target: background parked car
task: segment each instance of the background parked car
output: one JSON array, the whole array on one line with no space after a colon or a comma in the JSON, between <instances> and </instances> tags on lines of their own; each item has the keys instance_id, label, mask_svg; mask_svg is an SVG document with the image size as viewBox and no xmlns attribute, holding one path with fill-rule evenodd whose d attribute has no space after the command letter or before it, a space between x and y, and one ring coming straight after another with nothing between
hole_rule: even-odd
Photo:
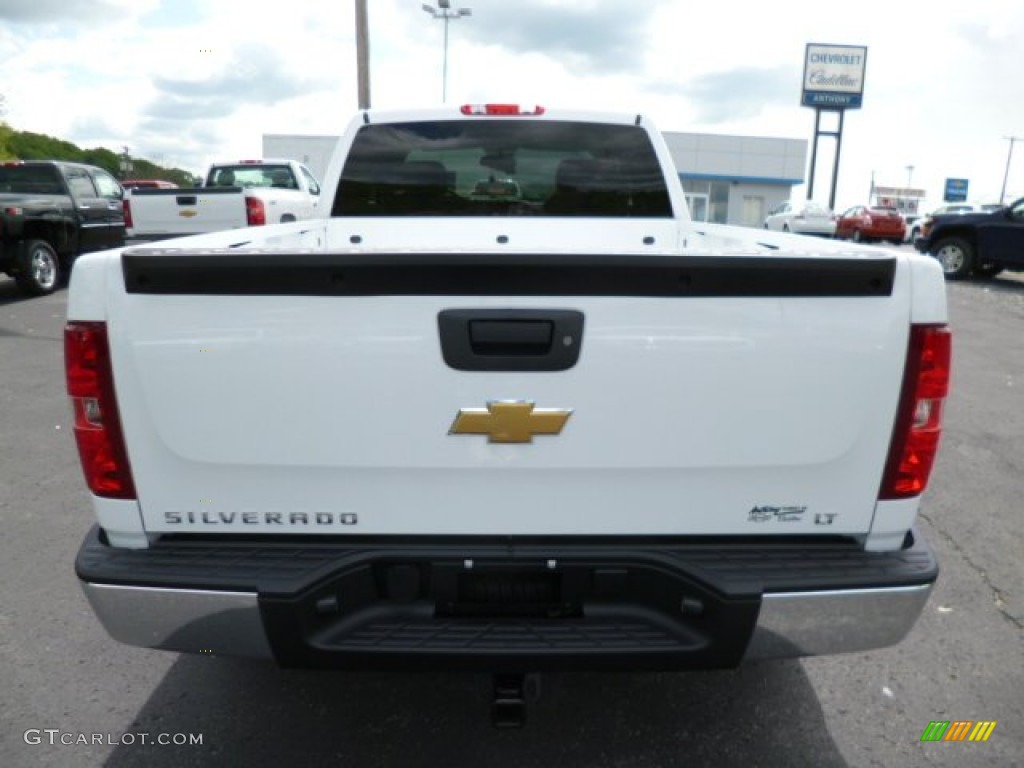
<instances>
[{"instance_id":1,"label":"background parked car","mask_svg":"<svg viewBox=\"0 0 1024 768\"><path fill-rule=\"evenodd\" d=\"M952 203L940 207L928 214L933 216L954 213L991 212L1004 206L996 203L985 204L970 203Z\"/></svg>"},{"instance_id":2,"label":"background parked car","mask_svg":"<svg viewBox=\"0 0 1024 768\"><path fill-rule=\"evenodd\" d=\"M986 204L972 203L951 203L940 207L923 216L918 220L916 233L911 236L910 242L915 243L918 237L927 237L932 221L935 216L953 214L988 213L1001 209L1004 205L993 203Z\"/></svg>"},{"instance_id":3,"label":"background parked car","mask_svg":"<svg viewBox=\"0 0 1024 768\"><path fill-rule=\"evenodd\" d=\"M905 221L896 208L886 207L870 207L859 205L847 210L837 219L835 237L842 239L851 239L856 242L879 241L887 240L895 244L902 243L906 230Z\"/></svg>"},{"instance_id":4,"label":"background parked car","mask_svg":"<svg viewBox=\"0 0 1024 768\"><path fill-rule=\"evenodd\" d=\"M14 278L20 290L27 295L51 294L69 273L75 259L82 253L118 247L125 243L125 224L122 200L124 191L115 178L102 168L71 162L39 160L0 162L0 270Z\"/></svg>"},{"instance_id":5,"label":"background parked car","mask_svg":"<svg viewBox=\"0 0 1024 768\"><path fill-rule=\"evenodd\" d=\"M921 227L925 217L922 215L912 214L905 216L905 234L904 241L913 244L918 236L920 235Z\"/></svg>"},{"instance_id":6,"label":"background parked car","mask_svg":"<svg viewBox=\"0 0 1024 768\"><path fill-rule=\"evenodd\" d=\"M931 255L938 260L947 279L956 280L994 277L1005 269L1019 271L1024 270L1024 197L1007 206L999 206L996 210L936 215L915 244L917 250Z\"/></svg>"},{"instance_id":7,"label":"background parked car","mask_svg":"<svg viewBox=\"0 0 1024 768\"><path fill-rule=\"evenodd\" d=\"M831 237L835 235L836 225L836 217L830 209L815 202L797 203L788 200L771 211L764 221L764 228L769 230Z\"/></svg>"}]
</instances>

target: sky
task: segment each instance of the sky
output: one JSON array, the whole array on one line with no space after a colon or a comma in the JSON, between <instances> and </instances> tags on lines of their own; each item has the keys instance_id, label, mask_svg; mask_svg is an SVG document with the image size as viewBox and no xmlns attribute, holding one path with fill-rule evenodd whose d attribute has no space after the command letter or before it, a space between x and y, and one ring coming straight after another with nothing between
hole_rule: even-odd
<instances>
[{"instance_id":1,"label":"sky","mask_svg":"<svg viewBox=\"0 0 1024 768\"><path fill-rule=\"evenodd\" d=\"M1024 40L1024 4L1020 0L807 2L800 0L690 0L452 0L453 7L471 8L472 15L449 22L447 103L506 102L646 113L660 130L805 139L814 139L814 109L799 106L804 54L808 42L868 47L863 108L846 112L836 208L865 203L872 185L923 188L931 204L940 205L945 178L968 178L971 201L999 200L1012 136L1024 137L1024 89L1019 56ZM48 134L88 147L102 146L200 174L210 162L260 157L263 134L340 135L357 109L355 0L291 0L287 3L246 0L0 0L0 87L7 123L16 129ZM385 109L440 105L445 24L424 12L421 0L368 0L371 107ZM826 136L820 144L814 197L827 201L835 142ZM1006 189L1007 200L1024 195L1024 142L1015 146ZM806 197L806 184L793 197Z\"/></svg>"}]
</instances>

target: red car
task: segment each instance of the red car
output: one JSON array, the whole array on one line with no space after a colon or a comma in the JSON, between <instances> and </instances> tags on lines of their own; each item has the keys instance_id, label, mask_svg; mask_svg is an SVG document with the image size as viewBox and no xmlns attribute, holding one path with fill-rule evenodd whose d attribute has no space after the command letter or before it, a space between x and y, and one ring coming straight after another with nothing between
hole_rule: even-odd
<instances>
[{"instance_id":1,"label":"red car","mask_svg":"<svg viewBox=\"0 0 1024 768\"><path fill-rule=\"evenodd\" d=\"M906 224L898 210L894 208L856 206L844 212L837 221L835 238L850 239L859 242L888 240L894 244L901 244L905 236Z\"/></svg>"}]
</instances>

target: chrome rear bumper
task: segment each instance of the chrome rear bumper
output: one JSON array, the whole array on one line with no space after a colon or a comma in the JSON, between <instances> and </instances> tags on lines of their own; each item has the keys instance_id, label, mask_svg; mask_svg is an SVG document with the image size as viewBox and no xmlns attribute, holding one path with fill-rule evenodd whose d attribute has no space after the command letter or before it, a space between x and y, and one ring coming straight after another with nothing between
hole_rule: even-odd
<instances>
[{"instance_id":1,"label":"chrome rear bumper","mask_svg":"<svg viewBox=\"0 0 1024 768\"><path fill-rule=\"evenodd\" d=\"M154 588L98 584L82 582L83 589L96 615L111 637L124 644L148 648L249 658L273 658L261 619L257 595L253 593Z\"/></svg>"},{"instance_id":2,"label":"chrome rear bumper","mask_svg":"<svg viewBox=\"0 0 1024 768\"><path fill-rule=\"evenodd\" d=\"M118 586L83 582L84 591L99 620L114 639L129 645L165 650L253 658L274 658L264 627L256 593ZM869 650L899 643L912 628L928 599L932 584L890 588L768 594L763 596L757 624L743 660L797 657Z\"/></svg>"},{"instance_id":3,"label":"chrome rear bumper","mask_svg":"<svg viewBox=\"0 0 1024 768\"><path fill-rule=\"evenodd\" d=\"M816 592L765 594L763 598L755 631L743 660L823 655L869 650L893 645L901 641L910 631L926 604L933 584L905 587L855 590L835 590Z\"/></svg>"}]
</instances>

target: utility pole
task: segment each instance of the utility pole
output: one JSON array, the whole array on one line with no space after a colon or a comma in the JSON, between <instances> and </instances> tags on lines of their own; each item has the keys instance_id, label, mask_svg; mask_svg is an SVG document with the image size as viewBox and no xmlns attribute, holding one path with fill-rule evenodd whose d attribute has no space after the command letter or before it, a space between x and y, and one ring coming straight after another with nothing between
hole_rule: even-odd
<instances>
[{"instance_id":1,"label":"utility pole","mask_svg":"<svg viewBox=\"0 0 1024 768\"><path fill-rule=\"evenodd\" d=\"M124 179L128 178L134 170L134 168L130 153L130 147L126 145L123 145L123 150L119 162L119 169L121 172L121 178Z\"/></svg>"},{"instance_id":2,"label":"utility pole","mask_svg":"<svg viewBox=\"0 0 1024 768\"><path fill-rule=\"evenodd\" d=\"M455 9L451 7L451 0L437 0L437 8L427 4L422 4L421 8L435 19L442 19L444 23L442 90L442 103L446 102L447 67L448 49L448 30L449 20L471 16L473 11L469 8L461 8Z\"/></svg>"},{"instance_id":3,"label":"utility pole","mask_svg":"<svg viewBox=\"0 0 1024 768\"><path fill-rule=\"evenodd\" d=\"M1013 151L1014 143L1023 139L1021 137L1011 136L1005 136L1004 139L1009 141L1009 148L1000 198L1000 205L1004 204L1007 183Z\"/></svg>"},{"instance_id":4,"label":"utility pole","mask_svg":"<svg viewBox=\"0 0 1024 768\"><path fill-rule=\"evenodd\" d=\"M367 0L355 0L356 22L356 42L357 64L358 94L358 109L370 109L369 51Z\"/></svg>"}]
</instances>

